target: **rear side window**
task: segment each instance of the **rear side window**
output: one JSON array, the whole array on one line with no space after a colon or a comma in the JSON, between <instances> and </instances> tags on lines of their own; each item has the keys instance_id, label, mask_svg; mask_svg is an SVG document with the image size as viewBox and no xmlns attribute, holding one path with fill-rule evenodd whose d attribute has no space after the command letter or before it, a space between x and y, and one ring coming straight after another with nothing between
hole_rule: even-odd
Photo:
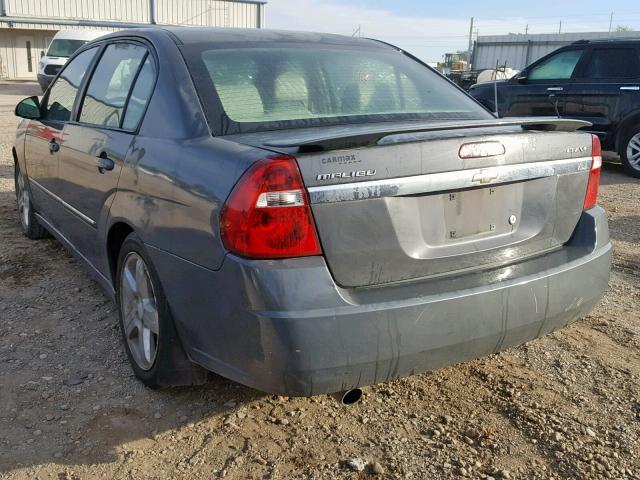
<instances>
[{"instance_id":1,"label":"rear side window","mask_svg":"<svg viewBox=\"0 0 640 480\"><path fill-rule=\"evenodd\" d=\"M637 50L633 48L596 48L593 51L585 70L584 77L590 79L628 79L640 77L640 63Z\"/></svg>"},{"instance_id":2,"label":"rear side window","mask_svg":"<svg viewBox=\"0 0 640 480\"><path fill-rule=\"evenodd\" d=\"M570 79L583 53L583 50L567 50L554 55L545 61L533 68L528 76L529 80L557 80Z\"/></svg>"},{"instance_id":3,"label":"rear side window","mask_svg":"<svg viewBox=\"0 0 640 480\"><path fill-rule=\"evenodd\" d=\"M135 130L143 116L154 86L156 75L155 65L149 55L147 58L137 78L126 107L122 128L129 130Z\"/></svg>"},{"instance_id":4,"label":"rear side window","mask_svg":"<svg viewBox=\"0 0 640 480\"><path fill-rule=\"evenodd\" d=\"M87 50L81 53L69 62L60 76L51 87L46 103L43 118L56 121L69 121L71 113L79 87L98 49L95 47Z\"/></svg>"},{"instance_id":5,"label":"rear side window","mask_svg":"<svg viewBox=\"0 0 640 480\"><path fill-rule=\"evenodd\" d=\"M399 52L383 49L305 47L278 48L205 49L187 54L194 77L199 94L204 101L209 121L220 119L212 107L216 95L228 119L241 131L255 131L303 126L414 119L472 119L487 118L487 113L473 101L436 73Z\"/></svg>"},{"instance_id":6,"label":"rear side window","mask_svg":"<svg viewBox=\"0 0 640 480\"><path fill-rule=\"evenodd\" d=\"M120 127L127 99L138 72L147 54L147 50L143 46L127 43L118 43L107 46L93 74L83 101L80 114L80 122L107 127Z\"/></svg>"}]
</instances>

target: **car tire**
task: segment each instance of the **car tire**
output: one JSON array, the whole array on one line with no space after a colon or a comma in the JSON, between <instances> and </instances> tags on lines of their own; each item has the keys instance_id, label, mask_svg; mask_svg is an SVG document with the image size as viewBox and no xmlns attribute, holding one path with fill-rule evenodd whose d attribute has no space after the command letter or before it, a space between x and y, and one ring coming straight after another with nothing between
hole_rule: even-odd
<instances>
[{"instance_id":1,"label":"car tire","mask_svg":"<svg viewBox=\"0 0 640 480\"><path fill-rule=\"evenodd\" d=\"M15 189L17 206L20 224L23 233L27 238L35 240L45 238L49 236L49 232L40 224L36 216L33 206L32 197L28 178L21 170L16 162L14 170Z\"/></svg>"},{"instance_id":2,"label":"car tire","mask_svg":"<svg viewBox=\"0 0 640 480\"><path fill-rule=\"evenodd\" d=\"M121 331L128 358L135 374L147 387L154 388L203 384L207 381L208 371L190 361L182 346L159 277L141 240L135 233L131 233L123 243L118 256L116 280L116 299L118 307Z\"/></svg>"},{"instance_id":3,"label":"car tire","mask_svg":"<svg viewBox=\"0 0 640 480\"><path fill-rule=\"evenodd\" d=\"M623 168L627 174L636 178L640 178L640 124L636 124L625 132L621 143L620 156Z\"/></svg>"}]
</instances>

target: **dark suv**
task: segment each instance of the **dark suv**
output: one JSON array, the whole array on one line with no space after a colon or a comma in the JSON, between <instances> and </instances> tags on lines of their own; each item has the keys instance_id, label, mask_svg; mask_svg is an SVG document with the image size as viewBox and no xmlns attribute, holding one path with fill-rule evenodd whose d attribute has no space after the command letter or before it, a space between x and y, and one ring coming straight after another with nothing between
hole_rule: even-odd
<instances>
[{"instance_id":1,"label":"dark suv","mask_svg":"<svg viewBox=\"0 0 640 480\"><path fill-rule=\"evenodd\" d=\"M599 136L604 149L619 152L625 171L633 176L640 178L640 39L580 41L555 51L527 67L519 74L509 80L497 82L498 114L505 117L516 116L544 116L555 115L586 120L594 124L587 129ZM495 100L494 83L472 85L469 93L489 109L495 111Z\"/></svg>"}]
</instances>

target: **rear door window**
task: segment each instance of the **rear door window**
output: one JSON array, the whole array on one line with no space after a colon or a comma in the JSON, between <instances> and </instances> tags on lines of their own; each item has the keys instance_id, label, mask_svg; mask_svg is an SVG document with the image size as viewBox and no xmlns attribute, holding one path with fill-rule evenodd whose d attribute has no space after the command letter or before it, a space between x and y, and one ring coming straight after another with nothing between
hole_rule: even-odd
<instances>
[{"instance_id":1,"label":"rear door window","mask_svg":"<svg viewBox=\"0 0 640 480\"><path fill-rule=\"evenodd\" d=\"M146 109L146 106L151 96L155 82L156 76L156 68L151 56L148 55L140 71L126 107L122 127L127 130L136 130Z\"/></svg>"},{"instance_id":2,"label":"rear door window","mask_svg":"<svg viewBox=\"0 0 640 480\"><path fill-rule=\"evenodd\" d=\"M48 120L59 121L69 121L78 90L87 71L98 49L99 48L95 47L82 52L68 63L60 76L51 87L44 107L43 118Z\"/></svg>"},{"instance_id":3,"label":"rear door window","mask_svg":"<svg viewBox=\"0 0 640 480\"><path fill-rule=\"evenodd\" d=\"M141 45L129 43L116 43L110 45L106 48L95 69L82 102L79 122L95 125L116 128L121 126L125 107L130 91L140 69L147 55L147 49Z\"/></svg>"},{"instance_id":4,"label":"rear door window","mask_svg":"<svg viewBox=\"0 0 640 480\"><path fill-rule=\"evenodd\" d=\"M549 80L567 80L571 78L583 53L581 48L576 50L569 50L560 52L554 55L532 68L527 78L532 81Z\"/></svg>"},{"instance_id":5,"label":"rear door window","mask_svg":"<svg viewBox=\"0 0 640 480\"><path fill-rule=\"evenodd\" d=\"M585 67L583 77L588 79L601 80L609 79L613 80L618 79L631 79L640 78L640 61L638 57L638 51L634 48L595 48L592 53Z\"/></svg>"}]
</instances>

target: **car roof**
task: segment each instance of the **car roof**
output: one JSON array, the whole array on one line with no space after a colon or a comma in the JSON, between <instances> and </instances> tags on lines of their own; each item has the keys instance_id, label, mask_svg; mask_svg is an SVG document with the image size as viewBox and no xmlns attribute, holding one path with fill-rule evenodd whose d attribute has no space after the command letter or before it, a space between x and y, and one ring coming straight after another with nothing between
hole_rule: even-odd
<instances>
[{"instance_id":1,"label":"car roof","mask_svg":"<svg viewBox=\"0 0 640 480\"><path fill-rule=\"evenodd\" d=\"M249 28L192 27L151 26L140 28L128 29L113 33L108 37L128 36L132 35L149 37L160 31L165 32L171 36L176 43L185 45L207 43L232 43L236 44L245 42L251 44L263 42L268 43L303 43L327 45L362 46L386 49L391 47L387 44L371 39L346 36L334 34L307 32Z\"/></svg>"},{"instance_id":2,"label":"car roof","mask_svg":"<svg viewBox=\"0 0 640 480\"><path fill-rule=\"evenodd\" d=\"M571 45L578 45L601 44L640 44L640 37L619 37L615 38L609 38L584 40L580 40L572 43Z\"/></svg>"}]
</instances>

